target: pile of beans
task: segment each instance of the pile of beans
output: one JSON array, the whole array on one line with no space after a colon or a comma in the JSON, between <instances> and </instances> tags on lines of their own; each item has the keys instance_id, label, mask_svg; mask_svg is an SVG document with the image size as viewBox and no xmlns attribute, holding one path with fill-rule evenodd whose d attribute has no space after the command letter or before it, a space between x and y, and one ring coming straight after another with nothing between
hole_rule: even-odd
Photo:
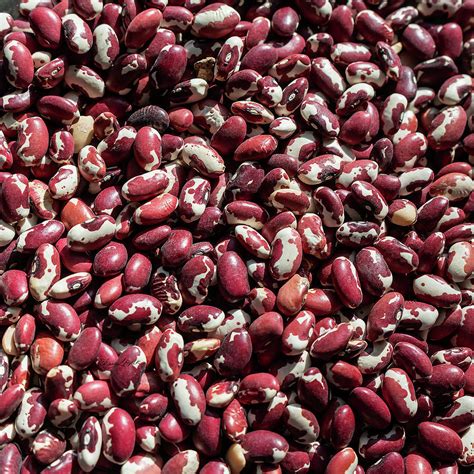
<instances>
[{"instance_id":1,"label":"pile of beans","mask_svg":"<svg viewBox=\"0 0 474 474\"><path fill-rule=\"evenodd\" d=\"M292 1L122 0L112 3L95 0L19 0L19 19L0 12L1 69L0 92L0 465L1 474L67 473L206 474L246 473L413 474L472 472L474 464L474 187L474 0L298 0Z\"/></svg>"}]
</instances>

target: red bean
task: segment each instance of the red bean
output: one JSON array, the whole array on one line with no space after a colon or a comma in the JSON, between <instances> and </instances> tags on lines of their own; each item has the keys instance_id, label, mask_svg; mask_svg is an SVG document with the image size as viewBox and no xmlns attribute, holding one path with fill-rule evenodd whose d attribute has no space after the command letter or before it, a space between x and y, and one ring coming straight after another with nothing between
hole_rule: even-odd
<instances>
[{"instance_id":1,"label":"red bean","mask_svg":"<svg viewBox=\"0 0 474 474\"><path fill-rule=\"evenodd\" d=\"M288 444L279 434L264 430L259 430L246 434L242 439L241 443L241 448L245 457L251 461L277 463L283 459L288 449Z\"/></svg>"},{"instance_id":2,"label":"red bean","mask_svg":"<svg viewBox=\"0 0 474 474\"><path fill-rule=\"evenodd\" d=\"M193 450L186 450L177 453L169 459L163 467L161 471L163 474L182 473L197 471L199 467L199 456L197 452Z\"/></svg>"},{"instance_id":3,"label":"red bean","mask_svg":"<svg viewBox=\"0 0 474 474\"><path fill-rule=\"evenodd\" d=\"M117 464L122 464L129 459L133 451L133 447L135 443L135 433L133 421L129 414L122 409L118 408L111 408L105 415L102 421L102 430L104 442L106 447L103 452L104 456L109 460Z\"/></svg>"},{"instance_id":4,"label":"red bean","mask_svg":"<svg viewBox=\"0 0 474 474\"><path fill-rule=\"evenodd\" d=\"M363 296L357 271L351 261L344 257L338 257L333 262L331 271L334 285L339 297L344 305L351 308L355 308L361 304Z\"/></svg>"},{"instance_id":5,"label":"red bean","mask_svg":"<svg viewBox=\"0 0 474 474\"><path fill-rule=\"evenodd\" d=\"M143 294L133 294L124 296L116 300L109 308L109 318L117 324L123 325L127 325L131 323L152 324L158 320L161 314L162 306L159 300L149 295Z\"/></svg>"},{"instance_id":6,"label":"red bean","mask_svg":"<svg viewBox=\"0 0 474 474\"><path fill-rule=\"evenodd\" d=\"M396 419L400 422L406 422L415 416L418 406L414 391L413 383L404 370L395 368L396 369L389 369L385 375L382 386L382 394L384 399L392 410Z\"/></svg>"},{"instance_id":7,"label":"red bean","mask_svg":"<svg viewBox=\"0 0 474 474\"><path fill-rule=\"evenodd\" d=\"M345 448L345 449L338 451L332 458L327 465L325 472L331 474L343 471L354 472L357 466L358 458L356 454L352 448Z\"/></svg>"},{"instance_id":8,"label":"red bean","mask_svg":"<svg viewBox=\"0 0 474 474\"><path fill-rule=\"evenodd\" d=\"M228 376L241 373L249 362L252 354L252 343L249 333L244 329L235 329L224 338L221 345L216 354L215 367L220 374Z\"/></svg>"},{"instance_id":9,"label":"red bean","mask_svg":"<svg viewBox=\"0 0 474 474\"><path fill-rule=\"evenodd\" d=\"M129 48L137 49L144 45L150 39L154 36L155 32L161 21L162 17L161 12L157 9L150 8L137 15L130 23L127 28L124 39L125 45Z\"/></svg>"},{"instance_id":10,"label":"red bean","mask_svg":"<svg viewBox=\"0 0 474 474\"><path fill-rule=\"evenodd\" d=\"M364 387L356 387L350 394L349 402L361 415L368 425L378 429L385 429L390 424L391 418L390 411L384 400L371 390Z\"/></svg>"},{"instance_id":11,"label":"red bean","mask_svg":"<svg viewBox=\"0 0 474 474\"><path fill-rule=\"evenodd\" d=\"M99 353L99 350L101 342L101 332L96 328L91 327L89 328L85 328L81 333L70 352L68 358L68 362L71 367L77 370L83 370L95 362Z\"/></svg>"},{"instance_id":12,"label":"red bean","mask_svg":"<svg viewBox=\"0 0 474 474\"><path fill-rule=\"evenodd\" d=\"M452 461L460 455L462 448L462 444L460 438L454 431L449 428L433 422L422 422L418 428L418 436L422 448L428 454L436 459L444 461Z\"/></svg>"},{"instance_id":13,"label":"red bean","mask_svg":"<svg viewBox=\"0 0 474 474\"><path fill-rule=\"evenodd\" d=\"M246 296L250 290L248 280L245 269L245 265L237 253L228 251L224 253L219 259L217 263L217 274L221 291L224 298L230 301L236 301Z\"/></svg>"}]
</instances>

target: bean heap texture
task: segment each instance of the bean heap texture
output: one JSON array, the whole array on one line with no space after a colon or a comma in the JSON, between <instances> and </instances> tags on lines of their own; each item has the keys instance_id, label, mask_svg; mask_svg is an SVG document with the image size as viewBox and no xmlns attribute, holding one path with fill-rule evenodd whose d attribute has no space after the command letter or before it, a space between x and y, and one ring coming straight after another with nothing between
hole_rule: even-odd
<instances>
[{"instance_id":1,"label":"bean heap texture","mask_svg":"<svg viewBox=\"0 0 474 474\"><path fill-rule=\"evenodd\" d=\"M9 474L119 473L124 474L453 474L474 470L474 91L474 0L227 0L223 2L207 0L19 0L19 18L0 12L0 390L0 473Z\"/></svg>"}]
</instances>

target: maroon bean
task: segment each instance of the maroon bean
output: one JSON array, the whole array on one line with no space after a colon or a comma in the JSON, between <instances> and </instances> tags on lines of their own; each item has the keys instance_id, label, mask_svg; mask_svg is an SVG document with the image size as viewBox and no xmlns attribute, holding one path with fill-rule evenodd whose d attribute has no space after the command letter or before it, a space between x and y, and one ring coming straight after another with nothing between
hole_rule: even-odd
<instances>
[{"instance_id":1,"label":"maroon bean","mask_svg":"<svg viewBox=\"0 0 474 474\"><path fill-rule=\"evenodd\" d=\"M461 295L459 289L454 286L456 285L449 285L443 278L433 275L428 274L417 278L413 282L413 290L417 297L427 303L434 303L441 307L450 307L454 306L460 302Z\"/></svg>"},{"instance_id":2,"label":"maroon bean","mask_svg":"<svg viewBox=\"0 0 474 474\"><path fill-rule=\"evenodd\" d=\"M364 458L370 461L374 461L386 454L390 452L399 452L403 447L405 443L405 430L400 425L396 425L389 429L379 433L372 433L365 431L361 436L359 443L359 452Z\"/></svg>"},{"instance_id":3,"label":"maroon bean","mask_svg":"<svg viewBox=\"0 0 474 474\"><path fill-rule=\"evenodd\" d=\"M347 323L342 323L317 336L311 347L311 356L324 359L329 359L340 352L344 350L353 334L353 329L351 325Z\"/></svg>"},{"instance_id":4,"label":"maroon bean","mask_svg":"<svg viewBox=\"0 0 474 474\"><path fill-rule=\"evenodd\" d=\"M258 73L263 74L265 73L277 62L278 56L277 52L275 48L267 44L264 44L255 46L248 51L243 57L241 65L241 70L250 69Z\"/></svg>"},{"instance_id":5,"label":"maroon bean","mask_svg":"<svg viewBox=\"0 0 474 474\"><path fill-rule=\"evenodd\" d=\"M155 170L129 179L122 187L121 192L123 197L129 201L135 202L136 201L142 201L150 199L158 195L168 187L169 183L169 179L167 175L160 170ZM144 127L137 133L141 133L147 129Z\"/></svg>"},{"instance_id":6,"label":"maroon bean","mask_svg":"<svg viewBox=\"0 0 474 474\"><path fill-rule=\"evenodd\" d=\"M242 260L237 253L229 251L224 253L219 259L217 263L217 273L220 291L226 300L231 301L235 301L244 298L249 293L250 289L248 279L244 262Z\"/></svg>"},{"instance_id":7,"label":"maroon bean","mask_svg":"<svg viewBox=\"0 0 474 474\"><path fill-rule=\"evenodd\" d=\"M437 420L440 424L447 426L457 432L461 432L469 428L470 424L472 420L472 416L469 410L469 407L472 400L470 396L464 396L457 399L452 406L448 412L442 417Z\"/></svg>"},{"instance_id":8,"label":"maroon bean","mask_svg":"<svg viewBox=\"0 0 474 474\"><path fill-rule=\"evenodd\" d=\"M311 411L299 405L293 404L295 405L287 405L283 415L283 421L284 423L296 442L304 444L308 444L316 440L319 435L319 425L317 419Z\"/></svg>"},{"instance_id":9,"label":"maroon bean","mask_svg":"<svg viewBox=\"0 0 474 474\"><path fill-rule=\"evenodd\" d=\"M458 57L461 53L462 33L459 25L455 23L451 22L442 26L437 36L436 40L440 56L441 55L450 57L454 59Z\"/></svg>"},{"instance_id":10,"label":"maroon bean","mask_svg":"<svg viewBox=\"0 0 474 474\"><path fill-rule=\"evenodd\" d=\"M156 88L167 89L174 86L179 83L184 73L186 66L186 51L182 46L176 45L167 45L160 51L151 71L151 80ZM166 69L166 73L162 72Z\"/></svg>"},{"instance_id":11,"label":"maroon bean","mask_svg":"<svg viewBox=\"0 0 474 474\"><path fill-rule=\"evenodd\" d=\"M28 216L30 209L28 197L28 181L25 175L19 174L13 174L6 178L2 185L2 195L3 213L4 219L8 222L14 222Z\"/></svg>"},{"instance_id":12,"label":"maroon bean","mask_svg":"<svg viewBox=\"0 0 474 474\"><path fill-rule=\"evenodd\" d=\"M119 396L123 396L132 393L137 389L146 366L146 360L144 352L137 346L130 346L121 353L112 368L111 373L111 385L115 393Z\"/></svg>"},{"instance_id":13,"label":"maroon bean","mask_svg":"<svg viewBox=\"0 0 474 474\"><path fill-rule=\"evenodd\" d=\"M18 413L15 420L15 428L16 432L20 433L25 437L30 437L39 432L43 424L46 417L46 402L44 394L41 390L33 388L27 391L24 395L20 405Z\"/></svg>"},{"instance_id":14,"label":"maroon bean","mask_svg":"<svg viewBox=\"0 0 474 474\"><path fill-rule=\"evenodd\" d=\"M132 20L128 26L124 37L124 41L127 48L137 49L143 46L149 40L153 37L162 19L162 14L158 9L150 8L140 13Z\"/></svg>"},{"instance_id":15,"label":"maroon bean","mask_svg":"<svg viewBox=\"0 0 474 474\"><path fill-rule=\"evenodd\" d=\"M284 326L283 324L283 320L279 313L268 311L270 312L265 312L252 322L248 329L251 338L253 349L257 352L263 351L273 340L278 338L282 335Z\"/></svg>"},{"instance_id":16,"label":"maroon bean","mask_svg":"<svg viewBox=\"0 0 474 474\"><path fill-rule=\"evenodd\" d=\"M68 357L68 362L71 367L77 370L83 370L88 367L93 363L94 363L99 353L101 341L101 332L96 328L90 327L84 329L76 340L73 347L72 347Z\"/></svg>"},{"instance_id":17,"label":"maroon bean","mask_svg":"<svg viewBox=\"0 0 474 474\"><path fill-rule=\"evenodd\" d=\"M396 329L396 327L402 315L404 300L403 296L399 293L394 292L390 292L381 297L380 299L371 309L368 316L367 327L367 339L373 342L378 339L387 339Z\"/></svg>"},{"instance_id":18,"label":"maroon bean","mask_svg":"<svg viewBox=\"0 0 474 474\"><path fill-rule=\"evenodd\" d=\"M266 430L258 430L247 434L242 437L241 445L242 453L248 460L255 462L261 462L278 463L284 458L288 449L288 444L284 438L277 434Z\"/></svg>"},{"instance_id":19,"label":"maroon bean","mask_svg":"<svg viewBox=\"0 0 474 474\"><path fill-rule=\"evenodd\" d=\"M330 440L332 446L333 446L337 449L341 449L347 447L353 437L355 430L355 418L354 413L349 405L341 405L336 408L332 414L331 421L331 425L329 430L329 434L324 435Z\"/></svg>"},{"instance_id":20,"label":"maroon bean","mask_svg":"<svg viewBox=\"0 0 474 474\"><path fill-rule=\"evenodd\" d=\"M130 324L131 322L145 324L153 324L158 320L161 314L162 306L159 300L149 295L136 293L136 294L126 295L116 300L109 308L109 317L115 324L124 325Z\"/></svg>"},{"instance_id":21,"label":"maroon bean","mask_svg":"<svg viewBox=\"0 0 474 474\"><path fill-rule=\"evenodd\" d=\"M404 460L402 455L396 452L392 452L385 455L378 461L370 466L367 471L368 473L373 474L384 472L400 472L400 469L404 470Z\"/></svg>"},{"instance_id":22,"label":"maroon bean","mask_svg":"<svg viewBox=\"0 0 474 474\"><path fill-rule=\"evenodd\" d=\"M409 24L404 30L401 38L405 47L418 57L423 60L429 59L433 57L435 52L436 46L432 37L426 29L419 25L415 24Z\"/></svg>"},{"instance_id":23,"label":"maroon bean","mask_svg":"<svg viewBox=\"0 0 474 474\"><path fill-rule=\"evenodd\" d=\"M355 470L357 466L358 459L356 454L352 448L344 448L336 453L332 458L327 465L325 472L328 474L334 474L338 472L348 471L349 472L356 472Z\"/></svg>"},{"instance_id":24,"label":"maroon bean","mask_svg":"<svg viewBox=\"0 0 474 474\"><path fill-rule=\"evenodd\" d=\"M284 88L279 102L275 109L276 112L281 115L287 116L299 108L303 101L307 93L309 84L306 78L300 77L291 82ZM306 118L310 112L309 110L304 118Z\"/></svg>"},{"instance_id":25,"label":"maroon bean","mask_svg":"<svg viewBox=\"0 0 474 474\"><path fill-rule=\"evenodd\" d=\"M278 231L272 241L272 252L270 262L270 272L275 279L280 281L288 279L295 274L302 260L302 247L300 235L294 229L287 227Z\"/></svg>"},{"instance_id":26,"label":"maroon bean","mask_svg":"<svg viewBox=\"0 0 474 474\"><path fill-rule=\"evenodd\" d=\"M329 383L338 389L343 390L350 390L361 385L362 383L362 375L358 368L344 361L339 361L335 363L328 363L326 366L326 376Z\"/></svg>"},{"instance_id":27,"label":"maroon bean","mask_svg":"<svg viewBox=\"0 0 474 474\"><path fill-rule=\"evenodd\" d=\"M174 196L168 193L163 193L135 209L133 216L134 222L139 225L151 225L160 223L167 219L174 211L178 204L178 199Z\"/></svg>"},{"instance_id":28,"label":"maroon bean","mask_svg":"<svg viewBox=\"0 0 474 474\"><path fill-rule=\"evenodd\" d=\"M111 242L104 247L95 255L93 265L93 270L96 275L104 277L114 276L115 275L122 271L126 264L128 256L125 246L123 244L115 242Z\"/></svg>"},{"instance_id":29,"label":"maroon bean","mask_svg":"<svg viewBox=\"0 0 474 474\"><path fill-rule=\"evenodd\" d=\"M288 399L285 394L281 392L278 392L267 406L256 405L249 407L249 417L250 427L253 429L275 429L284 413L286 407L288 403Z\"/></svg>"},{"instance_id":30,"label":"maroon bean","mask_svg":"<svg viewBox=\"0 0 474 474\"><path fill-rule=\"evenodd\" d=\"M311 71L313 79L318 87L326 94L335 99L339 97L343 93L346 88L346 83L334 65L327 58L316 58L311 63L312 67Z\"/></svg>"},{"instance_id":31,"label":"maroon bean","mask_svg":"<svg viewBox=\"0 0 474 474\"><path fill-rule=\"evenodd\" d=\"M242 372L250 361L252 350L252 342L248 331L244 329L236 329L225 336L220 347L216 353L215 364L216 369L221 375L228 376L237 374Z\"/></svg>"},{"instance_id":32,"label":"maroon bean","mask_svg":"<svg viewBox=\"0 0 474 474\"><path fill-rule=\"evenodd\" d=\"M464 130L466 123L466 115L463 108L459 106L451 106L441 110L432 122L428 136L428 142L433 149L442 150L452 147L454 143L458 141Z\"/></svg>"},{"instance_id":33,"label":"maroon bean","mask_svg":"<svg viewBox=\"0 0 474 474\"><path fill-rule=\"evenodd\" d=\"M46 153L48 148L48 133L47 128L43 120L39 117L28 117L20 123L19 127L17 144L16 145L16 153L23 163L27 166L33 166L38 164Z\"/></svg>"},{"instance_id":34,"label":"maroon bean","mask_svg":"<svg viewBox=\"0 0 474 474\"><path fill-rule=\"evenodd\" d=\"M148 230L145 230L137 234L133 240L133 243L136 248L140 250L149 250L157 247L163 242L164 242L171 232L171 228L166 225L154 227Z\"/></svg>"},{"instance_id":35,"label":"maroon bean","mask_svg":"<svg viewBox=\"0 0 474 474\"><path fill-rule=\"evenodd\" d=\"M225 316L223 311L215 307L206 305L197 305L189 308L182 312L178 320L178 326L182 331L189 332L197 332L202 331L207 332L211 332L219 328Z\"/></svg>"},{"instance_id":36,"label":"maroon bean","mask_svg":"<svg viewBox=\"0 0 474 474\"><path fill-rule=\"evenodd\" d=\"M302 240L302 249L305 254L313 255L317 257L323 255L327 249L327 239L323 227L321 219L316 214L306 213L300 220L297 228Z\"/></svg>"},{"instance_id":37,"label":"maroon bean","mask_svg":"<svg viewBox=\"0 0 474 474\"><path fill-rule=\"evenodd\" d=\"M69 230L67 238L68 238L68 247L73 250L82 252L90 250L97 250L103 246L111 240L115 231L114 219L112 217L105 215L101 215L76 225Z\"/></svg>"},{"instance_id":38,"label":"maroon bean","mask_svg":"<svg viewBox=\"0 0 474 474\"><path fill-rule=\"evenodd\" d=\"M340 242L348 247L353 247L358 248L375 242L380 232L380 229L378 225L371 222L358 221L354 222L346 222L340 226L338 228L336 232L336 238L338 242Z\"/></svg>"},{"instance_id":39,"label":"maroon bean","mask_svg":"<svg viewBox=\"0 0 474 474\"><path fill-rule=\"evenodd\" d=\"M26 273L20 270L7 270L0 278L0 293L2 296L5 303L14 306L20 306L26 299L29 293Z\"/></svg>"},{"instance_id":40,"label":"maroon bean","mask_svg":"<svg viewBox=\"0 0 474 474\"><path fill-rule=\"evenodd\" d=\"M249 26L245 39L245 46L249 49L255 46L264 42L267 38L271 28L271 22L267 19L262 16L254 18L252 22Z\"/></svg>"},{"instance_id":41,"label":"maroon bean","mask_svg":"<svg viewBox=\"0 0 474 474\"><path fill-rule=\"evenodd\" d=\"M422 378L429 378L432 374L433 370L431 362L426 354L421 349L414 345L407 342L400 342L394 346L393 359L395 365L405 370L411 379Z\"/></svg>"},{"instance_id":42,"label":"maroon bean","mask_svg":"<svg viewBox=\"0 0 474 474\"><path fill-rule=\"evenodd\" d=\"M416 414L418 404L415 395L413 384L407 373L401 369L396 368L392 369L389 369L385 374L382 385L382 396L390 408L394 416L398 421L403 423L413 418Z\"/></svg>"},{"instance_id":43,"label":"maroon bean","mask_svg":"<svg viewBox=\"0 0 474 474\"><path fill-rule=\"evenodd\" d=\"M327 1L323 1L318 4L316 8L309 2L299 0L297 3L299 7L302 11L304 18L311 23L313 23L316 25L322 25L326 24L329 20L332 12L332 5Z\"/></svg>"},{"instance_id":44,"label":"maroon bean","mask_svg":"<svg viewBox=\"0 0 474 474\"><path fill-rule=\"evenodd\" d=\"M272 20L272 28L275 33L280 36L291 36L296 30L298 26L299 20L298 14L295 10L290 7L279 8L273 15Z\"/></svg>"},{"instance_id":45,"label":"maroon bean","mask_svg":"<svg viewBox=\"0 0 474 474\"><path fill-rule=\"evenodd\" d=\"M175 267L186 261L189 256L189 254L192 242L192 236L190 232L185 230L178 230L170 232L171 234L163 245L161 249L162 261L165 266Z\"/></svg>"},{"instance_id":46,"label":"maroon bean","mask_svg":"<svg viewBox=\"0 0 474 474\"><path fill-rule=\"evenodd\" d=\"M377 296L381 295L387 291L391 285L393 280L392 272L390 270L382 254L374 247L367 247L360 250L356 255L355 266L361 282L362 288L366 291Z\"/></svg>"},{"instance_id":47,"label":"maroon bean","mask_svg":"<svg viewBox=\"0 0 474 474\"><path fill-rule=\"evenodd\" d=\"M183 355L184 343L182 336L177 333L172 329L168 328L163 333L159 341L155 355L155 365L157 369L159 377L164 381L172 381L176 379L180 372L184 361Z\"/></svg>"},{"instance_id":48,"label":"maroon bean","mask_svg":"<svg viewBox=\"0 0 474 474\"><path fill-rule=\"evenodd\" d=\"M224 410L222 419L223 425L223 430L227 437L234 442L240 439L247 431L248 424L246 416L246 413L241 405L238 400L233 400Z\"/></svg>"},{"instance_id":49,"label":"maroon bean","mask_svg":"<svg viewBox=\"0 0 474 474\"><path fill-rule=\"evenodd\" d=\"M44 6L39 6L32 10L29 16L30 23L33 30L35 32L37 41L42 47L54 49L58 47L60 43L62 33L61 20L58 14L53 10Z\"/></svg>"},{"instance_id":50,"label":"maroon bean","mask_svg":"<svg viewBox=\"0 0 474 474\"><path fill-rule=\"evenodd\" d=\"M240 162L246 161L250 159L257 160L262 160L269 157L276 149L278 144L277 140L272 135L258 135L247 139L240 144L235 151L234 158L235 161Z\"/></svg>"},{"instance_id":51,"label":"maroon bean","mask_svg":"<svg viewBox=\"0 0 474 474\"><path fill-rule=\"evenodd\" d=\"M357 271L351 261L344 257L338 257L333 261L331 273L334 285L339 297L345 306L351 308L355 308L361 304L363 296Z\"/></svg>"},{"instance_id":52,"label":"maroon bean","mask_svg":"<svg viewBox=\"0 0 474 474\"><path fill-rule=\"evenodd\" d=\"M0 466L7 472L19 472L22 466L22 462L21 453L15 444L8 443L2 450L0 457Z\"/></svg>"},{"instance_id":53,"label":"maroon bean","mask_svg":"<svg viewBox=\"0 0 474 474\"><path fill-rule=\"evenodd\" d=\"M354 29L354 21L351 8L343 5L334 8L327 26L329 32L336 42L349 41L353 33Z\"/></svg>"},{"instance_id":54,"label":"maroon bean","mask_svg":"<svg viewBox=\"0 0 474 474\"><path fill-rule=\"evenodd\" d=\"M390 44L392 41L394 33L392 29L381 17L371 10L362 10L357 15L355 19L355 28L368 42L373 43L380 41L384 41Z\"/></svg>"},{"instance_id":55,"label":"maroon bean","mask_svg":"<svg viewBox=\"0 0 474 474\"><path fill-rule=\"evenodd\" d=\"M418 267L419 261L417 254L409 248L393 237L383 237L377 241L376 248L381 252L389 267L393 271L399 273L409 273L413 271Z\"/></svg>"},{"instance_id":56,"label":"maroon bean","mask_svg":"<svg viewBox=\"0 0 474 474\"><path fill-rule=\"evenodd\" d=\"M147 285L151 276L152 266L150 261L145 255L138 253L134 253L127 263L125 267L123 279L124 287L124 291L127 293L134 293L142 291Z\"/></svg>"},{"instance_id":57,"label":"maroon bean","mask_svg":"<svg viewBox=\"0 0 474 474\"><path fill-rule=\"evenodd\" d=\"M214 72L216 80L225 80L234 72L243 52L244 44L242 40L237 36L232 36L227 39L223 46L222 46L216 59L216 63Z\"/></svg>"},{"instance_id":58,"label":"maroon bean","mask_svg":"<svg viewBox=\"0 0 474 474\"><path fill-rule=\"evenodd\" d=\"M428 460L421 455L413 453L414 454L410 454L404 458L405 471L409 474L413 474L418 473L423 474L426 472L432 471L432 467Z\"/></svg>"},{"instance_id":59,"label":"maroon bean","mask_svg":"<svg viewBox=\"0 0 474 474\"><path fill-rule=\"evenodd\" d=\"M193 441L199 451L210 456L215 455L220 451L220 419L214 412L206 411L201 421L198 425L193 435Z\"/></svg>"},{"instance_id":60,"label":"maroon bean","mask_svg":"<svg viewBox=\"0 0 474 474\"><path fill-rule=\"evenodd\" d=\"M179 375L171 386L171 396L175 403L178 413L185 424L195 426L200 422L204 413L205 405L205 396L200 385L198 383L194 377L187 375Z\"/></svg>"},{"instance_id":61,"label":"maroon bean","mask_svg":"<svg viewBox=\"0 0 474 474\"><path fill-rule=\"evenodd\" d=\"M111 462L117 464L122 464L129 459L132 453L135 442L135 432L133 420L129 414L124 410L120 408L111 408L105 415L102 421L102 433L105 448L103 451L104 456Z\"/></svg>"},{"instance_id":62,"label":"maroon bean","mask_svg":"<svg viewBox=\"0 0 474 474\"><path fill-rule=\"evenodd\" d=\"M102 435L101 426L96 417L91 416L86 419L79 432L78 464L84 471L89 472L94 469L99 459L101 449Z\"/></svg>"},{"instance_id":63,"label":"maroon bean","mask_svg":"<svg viewBox=\"0 0 474 474\"><path fill-rule=\"evenodd\" d=\"M269 374L262 373L258 374L252 374L247 376L242 380L237 397L240 403L247 405L269 402L277 395L280 385L277 379Z\"/></svg>"},{"instance_id":64,"label":"maroon bean","mask_svg":"<svg viewBox=\"0 0 474 474\"><path fill-rule=\"evenodd\" d=\"M35 312L40 321L48 327L55 336L64 341L76 340L80 333L80 321L76 312L69 304L50 299L44 301L35 307Z\"/></svg>"},{"instance_id":65,"label":"maroon bean","mask_svg":"<svg viewBox=\"0 0 474 474\"><path fill-rule=\"evenodd\" d=\"M374 87L382 87L384 84L386 79L385 75L382 71L376 64L368 62L356 62L351 64L347 67L345 72L347 81L352 85L361 82L365 80Z\"/></svg>"},{"instance_id":66,"label":"maroon bean","mask_svg":"<svg viewBox=\"0 0 474 474\"><path fill-rule=\"evenodd\" d=\"M10 40L12 41L7 41L3 48L4 61L6 73L6 78L11 85L18 89L26 89L31 83L33 79L33 59L30 50L23 44L16 40Z\"/></svg>"},{"instance_id":67,"label":"maroon bean","mask_svg":"<svg viewBox=\"0 0 474 474\"><path fill-rule=\"evenodd\" d=\"M158 298L166 312L170 314L175 314L181 307L183 301L181 293L178 287L178 283L176 277L162 267L159 267L152 277L151 284L151 294Z\"/></svg>"},{"instance_id":68,"label":"maroon bean","mask_svg":"<svg viewBox=\"0 0 474 474\"><path fill-rule=\"evenodd\" d=\"M49 430L42 430L35 438L33 442L32 449L33 454L37 460L44 464L49 464L53 462L61 456L65 450L66 446L66 442L62 433L60 432Z\"/></svg>"},{"instance_id":69,"label":"maroon bean","mask_svg":"<svg viewBox=\"0 0 474 474\"><path fill-rule=\"evenodd\" d=\"M445 461L453 461L462 453L462 443L459 437L454 431L449 428L434 422L423 422L418 427L418 439L423 450L429 455L438 460Z\"/></svg>"},{"instance_id":70,"label":"maroon bean","mask_svg":"<svg viewBox=\"0 0 474 474\"><path fill-rule=\"evenodd\" d=\"M349 402L352 407L357 410L368 425L380 430L386 429L389 425L391 420L391 414L389 409L384 400L371 390L365 387L357 387L352 390L349 398Z\"/></svg>"},{"instance_id":71,"label":"maroon bean","mask_svg":"<svg viewBox=\"0 0 474 474\"><path fill-rule=\"evenodd\" d=\"M236 150L236 149L244 140L246 132L246 127L244 119L238 116L233 116L228 118L220 128L213 134L210 145L223 155L227 155Z\"/></svg>"},{"instance_id":72,"label":"maroon bean","mask_svg":"<svg viewBox=\"0 0 474 474\"><path fill-rule=\"evenodd\" d=\"M196 471L199 467L199 457L197 452L193 450L186 450L177 453L168 460L161 470L162 474L183 473Z\"/></svg>"},{"instance_id":73,"label":"maroon bean","mask_svg":"<svg viewBox=\"0 0 474 474\"><path fill-rule=\"evenodd\" d=\"M225 36L232 31L240 20L239 14L232 8L222 3L218 3L212 6L208 6L200 10L195 16L193 26L193 31L198 37L215 39ZM216 22L215 18L219 18Z\"/></svg>"},{"instance_id":74,"label":"maroon bean","mask_svg":"<svg viewBox=\"0 0 474 474\"><path fill-rule=\"evenodd\" d=\"M462 369L452 364L433 365L432 376L426 382L426 390L429 395L436 397L446 393L451 393L461 389L465 383L465 378Z\"/></svg>"}]
</instances>

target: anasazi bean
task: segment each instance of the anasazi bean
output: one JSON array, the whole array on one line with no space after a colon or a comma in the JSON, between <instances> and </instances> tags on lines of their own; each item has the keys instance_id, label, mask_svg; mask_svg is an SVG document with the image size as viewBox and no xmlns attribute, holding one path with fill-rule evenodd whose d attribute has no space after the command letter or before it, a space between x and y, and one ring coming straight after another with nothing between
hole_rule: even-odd
<instances>
[{"instance_id":1,"label":"anasazi bean","mask_svg":"<svg viewBox=\"0 0 474 474\"><path fill-rule=\"evenodd\" d=\"M383 1L269 0L265 2L192 0L127 0L123 2L19 0L19 19L0 12L0 40L4 79L0 87L0 469L4 473L91 472L169 474L227 474L270 472L276 474L410 474L471 472L474 468L474 177L473 2L456 0Z\"/></svg>"}]
</instances>

